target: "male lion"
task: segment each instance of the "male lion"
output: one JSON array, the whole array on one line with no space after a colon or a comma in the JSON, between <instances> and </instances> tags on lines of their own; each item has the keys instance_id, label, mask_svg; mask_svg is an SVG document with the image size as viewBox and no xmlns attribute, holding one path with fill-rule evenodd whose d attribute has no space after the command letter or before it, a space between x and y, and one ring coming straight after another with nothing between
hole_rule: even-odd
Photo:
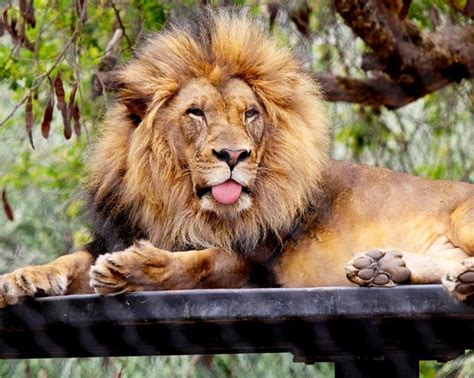
<instances>
[{"instance_id":1,"label":"male lion","mask_svg":"<svg viewBox=\"0 0 474 378\"><path fill-rule=\"evenodd\" d=\"M24 297L93 292L107 294L146 290L243 287L264 267L275 284L287 287L343 285L388 286L405 283L436 283L442 280L449 291L460 301L474 292L474 235L474 186L463 183L432 181L382 169L328 159L329 132L321 95L317 85L288 49L281 47L247 16L222 11L173 24L164 31L149 38L137 52L136 57L117 74L120 90L118 101L107 114L103 131L92 156L87 186L93 217L93 240L83 251L63 256L46 265L25 267L0 277L0 306L15 304Z\"/></svg>"}]
</instances>

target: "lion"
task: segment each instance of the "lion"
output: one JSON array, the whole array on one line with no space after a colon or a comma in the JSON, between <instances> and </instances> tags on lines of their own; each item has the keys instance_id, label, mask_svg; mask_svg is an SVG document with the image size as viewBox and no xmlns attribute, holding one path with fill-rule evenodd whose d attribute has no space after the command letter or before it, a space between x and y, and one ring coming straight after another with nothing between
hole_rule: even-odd
<instances>
[{"instance_id":1,"label":"lion","mask_svg":"<svg viewBox=\"0 0 474 378\"><path fill-rule=\"evenodd\" d=\"M463 300L474 293L474 185L458 182L434 181L384 169L329 159L330 131L319 86L289 49L280 45L252 17L238 12L219 11L172 23L166 29L149 37L136 52L135 57L115 74L119 90L117 102L108 110L101 135L92 153L85 189L89 199L92 221L92 241L80 251L60 257L46 265L23 267L0 277L0 307L12 305L28 297L82 293L116 294L144 290L172 290L206 288L238 288L251 285L291 287L342 286L354 285L388 287L401 284L443 283L456 299Z\"/></svg>"}]
</instances>

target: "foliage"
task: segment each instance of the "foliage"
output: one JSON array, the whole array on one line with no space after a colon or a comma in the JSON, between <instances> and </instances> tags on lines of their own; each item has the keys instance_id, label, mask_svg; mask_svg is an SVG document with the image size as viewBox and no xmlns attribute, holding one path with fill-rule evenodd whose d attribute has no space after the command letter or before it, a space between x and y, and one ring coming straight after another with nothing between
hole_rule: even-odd
<instances>
[{"instance_id":1,"label":"foliage","mask_svg":"<svg viewBox=\"0 0 474 378\"><path fill-rule=\"evenodd\" d=\"M54 377L58 376L65 377L96 377L99 370L103 376L130 378L164 377L175 378L189 377L204 378L239 377L258 378L262 377L271 378L280 378L284 376L306 378L317 376L328 377L334 374L331 364L306 365L293 363L291 354L279 354L273 355L269 354L253 355L216 355L209 364L204 360L194 357L181 356L169 357L145 357L69 359L14 361L5 361L0 364L0 376Z\"/></svg>"},{"instance_id":2,"label":"foliage","mask_svg":"<svg viewBox=\"0 0 474 378\"><path fill-rule=\"evenodd\" d=\"M0 189L5 189L15 220L10 221L0 212L0 270L6 272L20 265L44 262L59 254L79 248L88 240L87 220L80 216L83 202L79 188L85 174L86 156L110 98L107 92L92 100L91 95L94 91L93 78L105 70L107 65L125 61L131 56L131 49L141 33L158 30L170 15L187 13L196 4L193 0L153 2L142 0L36 0L32 1L36 23L34 28L21 13L18 2L10 0L4 4L4 19L11 23L14 18L20 31L24 29L23 37L14 38L0 27ZM335 103L327 104L334 130L333 156L383 166L432 178L451 178L474 182L474 166L472 157L474 88L471 82L463 82L430 95L397 111ZM315 367L292 363L290 355L263 355L259 356L216 356L209 369L187 357L92 359L9 361L0 361L0 376L94 376L99 371L115 376L171 376L310 376L318 372L323 376L333 375L328 363ZM320 0L309 13L309 34L303 37L291 19L291 7L283 5L272 31L282 42L292 46L310 69L362 78L365 74L356 58L367 49L336 15L331 0ZM57 97L53 82L60 73L64 87L66 107L76 104L80 110L81 134L64 139L65 118L55 104L48 140L42 137L40 126L48 100ZM414 0L408 15L419 27L432 30L444 23L466 23L466 19L452 9L446 1ZM25 104L31 94L33 126L32 137L35 149L31 148L25 125ZM237 5L248 5L268 23L268 8L256 1L239 1ZM434 376L437 364L422 364L422 374L427 377ZM116 44L105 50L117 29L123 34ZM71 101L71 93L75 82L78 86L75 102ZM28 49L28 40L34 49Z\"/></svg>"}]
</instances>

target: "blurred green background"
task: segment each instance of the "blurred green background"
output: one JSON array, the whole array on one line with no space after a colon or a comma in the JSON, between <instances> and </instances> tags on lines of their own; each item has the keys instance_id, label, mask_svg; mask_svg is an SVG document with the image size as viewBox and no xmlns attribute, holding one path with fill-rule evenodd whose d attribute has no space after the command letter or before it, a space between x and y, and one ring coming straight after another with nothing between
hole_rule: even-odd
<instances>
[{"instance_id":1,"label":"blurred green background","mask_svg":"<svg viewBox=\"0 0 474 378\"><path fill-rule=\"evenodd\" d=\"M170 15L189 13L198 3L193 0L171 1L121 0L114 1L98 0L81 1L53 0L34 0L33 5L36 22L34 28L23 20L17 1L0 2L9 20L15 18L26 39L34 45L32 51L4 32L0 41L0 189L5 190L14 215L13 222L0 212L0 272L6 272L20 266L45 262L60 254L80 248L89 238L87 223L82 216L81 180L84 176L88 152L94 140L105 109L114 96L98 89L92 78L107 70L107 57L111 56L120 63L127 60L139 35L160 29ZM473 107L474 91L472 82L461 81L395 111L340 103L327 103L333 129L333 157L349 159L428 177L474 181L473 136ZM300 377L313 376L330 377L334 375L332 364L308 366L293 363L291 355L256 355L217 356L213 358L179 357L161 357L0 361L0 376L27 377L74 377L78 376L143 377L155 376L172 377ZM292 47L309 68L319 72L364 77L368 74L360 69L360 57L367 49L338 16L331 0L311 1L307 10L309 32L304 37L290 16L294 8L302 6L302 1L279 2L279 12L271 31L281 42ZM56 108L48 140L43 138L39 127L51 89L51 83L43 74L49 70L51 79L60 72L68 98L74 82L78 84L77 102L81 113L81 135L66 140L63 134L63 122ZM446 24L462 24L468 22L445 1L416 0L411 3L409 16L421 29L429 31ZM451 376L474 377L474 359L468 354L463 358L443 365L432 362L421 363L422 377ZM31 148L25 128L25 112L23 104L6 122L2 122L33 88L34 125L32 133L35 149ZM249 7L265 23L269 23L269 1L241 1L223 3ZM109 51L105 50L116 30L123 28L122 37ZM80 4L87 4L87 21L78 23Z\"/></svg>"}]
</instances>

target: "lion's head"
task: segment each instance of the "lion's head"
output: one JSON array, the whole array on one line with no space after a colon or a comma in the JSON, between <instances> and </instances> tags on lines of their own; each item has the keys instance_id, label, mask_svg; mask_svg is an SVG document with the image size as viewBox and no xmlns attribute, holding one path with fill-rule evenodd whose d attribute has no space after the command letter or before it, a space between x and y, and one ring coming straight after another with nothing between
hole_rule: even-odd
<instances>
[{"instance_id":1,"label":"lion's head","mask_svg":"<svg viewBox=\"0 0 474 378\"><path fill-rule=\"evenodd\" d=\"M118 102L108 113L102 135L97 144L92 157L88 186L93 198L93 206L103 219L96 231L99 235L113 223L124 232L124 223L137 233L136 237L146 237L157 246L168 249L215 247L250 251L270 233L281 238L310 204L318 187L327 158L329 132L318 86L286 47L279 46L250 16L222 11L215 14L206 12L190 21L174 23L164 31L150 37L136 53L136 57L117 74L121 87Z\"/></svg>"}]
</instances>

